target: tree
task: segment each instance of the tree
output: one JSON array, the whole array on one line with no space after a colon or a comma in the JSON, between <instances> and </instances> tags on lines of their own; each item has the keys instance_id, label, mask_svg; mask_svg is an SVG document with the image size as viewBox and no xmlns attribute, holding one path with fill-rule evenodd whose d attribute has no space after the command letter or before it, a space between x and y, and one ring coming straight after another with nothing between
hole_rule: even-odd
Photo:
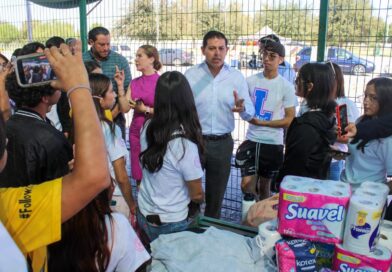
<instances>
[{"instance_id":1,"label":"tree","mask_svg":"<svg viewBox=\"0 0 392 272\"><path fill-rule=\"evenodd\" d=\"M260 30L264 26L270 27L273 31L282 36L292 38L293 40L306 41L314 43L317 41L318 25L319 18L313 11L313 7L302 6L297 2L291 1L283 4L279 1L275 7L275 1L272 5L267 2L262 8L261 12L256 15L256 24Z\"/></svg>"},{"instance_id":2,"label":"tree","mask_svg":"<svg viewBox=\"0 0 392 272\"><path fill-rule=\"evenodd\" d=\"M49 38L53 36L59 36L65 38L78 36L79 35L75 32L73 24L60 22L53 21L55 22L49 22L33 21L32 24L33 37L34 41L38 41L43 42L47 40ZM25 23L22 27L22 33L27 33L27 26Z\"/></svg>"},{"instance_id":3,"label":"tree","mask_svg":"<svg viewBox=\"0 0 392 272\"><path fill-rule=\"evenodd\" d=\"M18 29L18 28L11 24L6 22L1 22L0 25L0 43L5 43L7 44L18 40L21 36L20 32Z\"/></svg>"},{"instance_id":4,"label":"tree","mask_svg":"<svg viewBox=\"0 0 392 272\"><path fill-rule=\"evenodd\" d=\"M328 41L332 44L339 45L341 46L348 43L361 43L372 44L383 39L385 27L385 22L377 17L372 16L372 8L370 2L367 0L333 0L330 2L329 15Z\"/></svg>"},{"instance_id":5,"label":"tree","mask_svg":"<svg viewBox=\"0 0 392 272\"><path fill-rule=\"evenodd\" d=\"M114 28L114 34L118 36L124 36L134 38L138 38L144 40L155 40L157 35L156 22L156 18L155 18L153 2L149 0L136 0L130 7L128 12L124 19L119 20L116 24Z\"/></svg>"}]
</instances>

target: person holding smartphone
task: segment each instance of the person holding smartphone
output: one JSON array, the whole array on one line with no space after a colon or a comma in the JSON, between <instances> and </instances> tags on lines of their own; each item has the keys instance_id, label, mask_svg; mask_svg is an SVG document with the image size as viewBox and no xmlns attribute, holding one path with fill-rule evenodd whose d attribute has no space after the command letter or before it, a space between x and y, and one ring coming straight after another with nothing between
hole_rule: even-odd
<instances>
[{"instance_id":1,"label":"person holding smartphone","mask_svg":"<svg viewBox=\"0 0 392 272\"><path fill-rule=\"evenodd\" d=\"M360 115L358 109L356 105L352 100L345 96L344 81L344 77L341 69L339 65L328 61L328 65L330 65L334 72L336 82L335 93L335 100L338 105L342 109L338 112L342 114L339 116L337 112L337 119L343 120L345 119L350 123L354 123ZM342 171L344 167L344 159L346 155L342 155L348 151L347 142L342 139L338 137L336 142L333 144L333 148L340 152L341 156L342 156L340 160L336 160L335 157L332 160L328 176L328 179L335 180L340 180L340 176ZM339 128L342 133L345 128Z\"/></svg>"},{"instance_id":2,"label":"person holding smartphone","mask_svg":"<svg viewBox=\"0 0 392 272\"><path fill-rule=\"evenodd\" d=\"M10 73L6 78L5 86L11 99L16 103L17 110L6 123L9 156L8 163L2 173L0 173L0 187L13 187L26 186L32 184L38 184L44 181L54 179L68 174L70 170L68 164L73 158L73 152L72 147L63 134L55 128L47 117L48 112L50 112L51 107L57 103L61 95L61 91L54 88L50 85L50 81L40 82L36 82L35 86L31 86L23 75L24 67L29 66L30 62L41 63L44 65L49 65L48 61L45 56L39 55L28 56L19 56L16 63L16 71ZM35 51L26 51L29 46L25 46L24 52L31 54L36 53ZM31 59L35 61L23 61ZM23 86L19 85L22 81Z\"/></svg>"},{"instance_id":3,"label":"person holding smartphone","mask_svg":"<svg viewBox=\"0 0 392 272\"><path fill-rule=\"evenodd\" d=\"M163 67L159 59L159 54L156 48L150 45L143 45L137 50L135 62L136 69L142 73L142 75L132 80L130 85L130 89L127 94L131 102L135 100L136 104L130 104L131 107L134 108L134 112L131 124L129 130L130 154L131 168L131 177L136 180L139 187L142 177L142 171L139 160L140 150L140 131L146 119L150 118L154 112L154 98L156 85L160 75L157 72Z\"/></svg>"},{"instance_id":4,"label":"person holding smartphone","mask_svg":"<svg viewBox=\"0 0 392 272\"><path fill-rule=\"evenodd\" d=\"M301 67L296 78L296 95L305 98L309 110L299 117L294 118L287 132L286 141L286 150L283 165L279 172L277 182L278 186L286 175L294 175L322 179L326 179L327 177L330 164L332 158L329 153L330 149L330 145L334 143L336 139L335 118L335 110L336 104L334 100L334 87L335 83L333 71L330 65L319 63L308 63Z\"/></svg>"},{"instance_id":5,"label":"person holding smartphone","mask_svg":"<svg viewBox=\"0 0 392 272\"><path fill-rule=\"evenodd\" d=\"M99 193L110 185L109 174L106 161L106 154L102 133L90 93L87 74L82 62L79 42L79 51L73 56L65 45L61 45L61 51L57 48L46 49L45 53L56 73L58 79L51 85L56 89L61 89L67 91L75 115L74 119L75 135L75 169L70 173L51 180L41 180L39 185L32 185L15 188L0 188L0 219L3 224L26 258L30 267L29 271L46 271L47 256L46 251L46 246L61 239L61 223L67 221L77 213ZM9 142L6 150L7 143L5 126L1 115L0 118L0 172L7 164L7 153L9 156ZM94 141L90 140L94 135ZM8 180L13 177L7 176Z\"/></svg>"},{"instance_id":6,"label":"person holding smartphone","mask_svg":"<svg viewBox=\"0 0 392 272\"><path fill-rule=\"evenodd\" d=\"M162 73L157 83L154 104L154 114L151 119L146 122L141 133L141 151L140 160L143 172L143 176L138 197L138 206L137 219L140 226L152 241L160 235L185 230L189 225L188 216L189 210L188 205L192 202L201 203L204 199L201 179L203 175L201 163L204 151L201 129L190 85L184 76L177 71Z\"/></svg>"},{"instance_id":7,"label":"person holding smartphone","mask_svg":"<svg viewBox=\"0 0 392 272\"><path fill-rule=\"evenodd\" d=\"M360 183L365 181L382 182L387 182L387 176L392 176L392 160L390 160L390 154L392 154L392 136L368 141L365 145L349 142L348 149L351 155L346 158L346 166L341 175L341 180L345 182L351 183L354 188L358 187ZM364 113L357 121L358 124L364 123L370 120L377 119L392 113L392 80L388 78L375 78L369 81L366 86L363 104L364 108Z\"/></svg>"}]
</instances>

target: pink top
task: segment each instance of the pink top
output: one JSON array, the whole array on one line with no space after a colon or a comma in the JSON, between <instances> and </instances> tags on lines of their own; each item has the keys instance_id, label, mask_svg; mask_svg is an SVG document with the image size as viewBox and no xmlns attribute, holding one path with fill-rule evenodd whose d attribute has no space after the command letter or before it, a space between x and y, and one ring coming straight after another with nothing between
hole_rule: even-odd
<instances>
[{"instance_id":1,"label":"pink top","mask_svg":"<svg viewBox=\"0 0 392 272\"><path fill-rule=\"evenodd\" d=\"M159 77L159 73L155 73L151 75L143 75L139 77L132 80L131 83L131 98L135 101L142 98L144 105L149 107L153 107L154 102L155 88ZM132 122L130 128L130 133L140 135L140 130L143 125L146 116L142 113L138 113L134 112Z\"/></svg>"}]
</instances>

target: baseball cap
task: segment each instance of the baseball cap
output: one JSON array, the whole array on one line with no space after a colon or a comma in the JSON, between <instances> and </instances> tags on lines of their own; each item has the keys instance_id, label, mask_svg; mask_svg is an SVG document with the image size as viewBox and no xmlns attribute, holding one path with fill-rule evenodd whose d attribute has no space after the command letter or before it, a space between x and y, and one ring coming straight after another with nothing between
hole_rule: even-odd
<instances>
[{"instance_id":1,"label":"baseball cap","mask_svg":"<svg viewBox=\"0 0 392 272\"><path fill-rule=\"evenodd\" d=\"M270 34L270 35L265 36L258 40L260 45L262 44L264 45L264 49L278 54L279 56L284 57L285 57L285 50L284 46L280 43L280 39L274 34Z\"/></svg>"}]
</instances>

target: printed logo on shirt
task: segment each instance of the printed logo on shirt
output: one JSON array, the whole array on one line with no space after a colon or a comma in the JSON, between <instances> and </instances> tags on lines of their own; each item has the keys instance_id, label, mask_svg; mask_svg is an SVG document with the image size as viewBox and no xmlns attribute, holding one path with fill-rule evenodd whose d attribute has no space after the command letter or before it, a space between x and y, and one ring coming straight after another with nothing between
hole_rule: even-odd
<instances>
[{"instance_id":1,"label":"printed logo on shirt","mask_svg":"<svg viewBox=\"0 0 392 272\"><path fill-rule=\"evenodd\" d=\"M24 188L23 198L18 200L18 202L20 206L19 213L19 217L22 219L28 219L31 215L32 211L31 208L32 204L31 206L32 199L31 201L32 186L30 185Z\"/></svg>"},{"instance_id":2,"label":"printed logo on shirt","mask_svg":"<svg viewBox=\"0 0 392 272\"><path fill-rule=\"evenodd\" d=\"M256 87L254 90L255 106L256 117L261 120L268 121L272 120L273 115L273 111L268 111L264 109L265 103L267 100L269 90L261 88Z\"/></svg>"}]
</instances>

